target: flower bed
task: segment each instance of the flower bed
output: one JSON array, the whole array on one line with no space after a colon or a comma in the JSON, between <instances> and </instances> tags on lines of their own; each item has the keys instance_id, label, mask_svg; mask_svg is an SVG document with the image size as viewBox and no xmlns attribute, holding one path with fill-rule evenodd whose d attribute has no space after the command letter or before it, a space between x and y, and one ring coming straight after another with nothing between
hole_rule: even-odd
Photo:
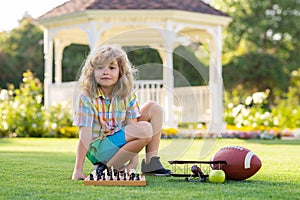
<instances>
[{"instance_id":1,"label":"flower bed","mask_svg":"<svg viewBox=\"0 0 300 200\"><path fill-rule=\"evenodd\" d=\"M285 129L281 130L276 127L262 127L254 129L250 127L244 127L238 128L234 126L229 126L227 125L225 129L218 134L214 134L210 133L205 129L188 129L180 128L178 129L166 127L162 129L162 138L193 138L197 139L206 138L227 138L250 139L300 139L300 129Z\"/></svg>"}]
</instances>

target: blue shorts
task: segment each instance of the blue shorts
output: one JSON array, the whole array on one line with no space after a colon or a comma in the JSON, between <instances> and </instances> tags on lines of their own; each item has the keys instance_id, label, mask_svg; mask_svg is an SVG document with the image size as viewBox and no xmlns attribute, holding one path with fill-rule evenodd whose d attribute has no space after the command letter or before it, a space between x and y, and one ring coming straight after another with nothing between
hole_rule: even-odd
<instances>
[{"instance_id":1,"label":"blue shorts","mask_svg":"<svg viewBox=\"0 0 300 200\"><path fill-rule=\"evenodd\" d=\"M95 165L99 163L101 163L106 164L122 146L126 144L125 133L124 128L126 127L122 127L122 129L116 132L112 135L107 136L107 137L102 140L98 139L92 142L88 150L87 154L87 158Z\"/></svg>"}]
</instances>

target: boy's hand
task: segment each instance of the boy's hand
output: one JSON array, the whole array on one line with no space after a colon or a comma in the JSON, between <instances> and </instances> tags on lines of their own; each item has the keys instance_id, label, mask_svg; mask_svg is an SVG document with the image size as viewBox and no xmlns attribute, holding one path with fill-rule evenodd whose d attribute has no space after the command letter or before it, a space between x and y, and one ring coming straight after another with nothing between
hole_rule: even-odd
<instances>
[{"instance_id":1,"label":"boy's hand","mask_svg":"<svg viewBox=\"0 0 300 200\"><path fill-rule=\"evenodd\" d=\"M72 180L84 180L86 177L87 176L80 171L74 171L72 176Z\"/></svg>"}]
</instances>

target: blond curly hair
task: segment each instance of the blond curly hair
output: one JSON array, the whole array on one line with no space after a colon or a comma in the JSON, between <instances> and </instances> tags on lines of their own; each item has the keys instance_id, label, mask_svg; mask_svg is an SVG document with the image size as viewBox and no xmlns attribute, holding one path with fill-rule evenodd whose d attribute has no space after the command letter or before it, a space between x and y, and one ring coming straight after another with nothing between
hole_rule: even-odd
<instances>
[{"instance_id":1,"label":"blond curly hair","mask_svg":"<svg viewBox=\"0 0 300 200\"><path fill-rule=\"evenodd\" d=\"M92 98L97 96L98 92L98 84L95 79L94 74L94 70L102 66L106 66L117 60L118 64L120 68L119 80L114 89L113 95L119 97L123 99L127 97L132 94L134 83L134 78L136 71L133 67L128 59L127 54L120 47L113 45L109 46L99 46L92 50L88 56L82 69L80 77L78 82L81 89L88 95Z\"/></svg>"}]
</instances>

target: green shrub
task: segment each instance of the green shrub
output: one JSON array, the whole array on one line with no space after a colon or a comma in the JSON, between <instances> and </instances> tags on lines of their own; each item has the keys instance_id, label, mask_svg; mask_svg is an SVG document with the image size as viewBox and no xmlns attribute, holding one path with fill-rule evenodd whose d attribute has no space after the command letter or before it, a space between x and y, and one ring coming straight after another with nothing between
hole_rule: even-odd
<instances>
[{"instance_id":1,"label":"green shrub","mask_svg":"<svg viewBox=\"0 0 300 200\"><path fill-rule=\"evenodd\" d=\"M292 128L300 128L300 69L292 72L291 77L288 93L287 93L285 98L281 98L276 105L270 106L268 100L269 89L264 92L256 92L251 95L247 96L240 95L239 91L234 91L231 93L225 93L225 100L226 104L225 109L225 119L226 123L230 125L234 125L239 128L242 127L251 127L254 129L263 129L263 127L276 127L281 129Z\"/></svg>"},{"instance_id":2,"label":"green shrub","mask_svg":"<svg viewBox=\"0 0 300 200\"><path fill-rule=\"evenodd\" d=\"M55 105L53 105L47 109L45 120L45 126L48 130L46 135L44 136L47 137L67 137L72 138L77 137L78 133L78 131L77 127L72 127L72 110L69 105L63 102Z\"/></svg>"},{"instance_id":3,"label":"green shrub","mask_svg":"<svg viewBox=\"0 0 300 200\"><path fill-rule=\"evenodd\" d=\"M232 125L236 125L238 127L246 126L250 126L254 128L262 126L277 126L276 122L273 118L272 113L267 100L269 92L268 90L264 92L257 92L245 97L241 97L241 101L237 104L233 104L232 102L227 103L225 111L225 120L228 124Z\"/></svg>"},{"instance_id":4,"label":"green shrub","mask_svg":"<svg viewBox=\"0 0 300 200\"><path fill-rule=\"evenodd\" d=\"M283 100L279 103L280 104L272 109L272 113L274 117L274 119L278 122L278 126L284 128L300 128L300 105L295 106L290 104L289 104L287 100Z\"/></svg>"},{"instance_id":5,"label":"green shrub","mask_svg":"<svg viewBox=\"0 0 300 200\"><path fill-rule=\"evenodd\" d=\"M63 104L52 106L47 109L43 106L43 87L40 81L33 76L32 72L28 70L23 75L23 79L19 89L15 89L13 85L9 85L8 89L2 89L0 93L0 137L77 137L78 133L77 127L72 127L72 117L71 108Z\"/></svg>"},{"instance_id":6,"label":"green shrub","mask_svg":"<svg viewBox=\"0 0 300 200\"><path fill-rule=\"evenodd\" d=\"M291 75L290 83L288 92L285 99L281 99L278 104L277 106L272 109L272 113L276 120L277 120L280 127L296 128L300 128L300 69L299 69L292 72Z\"/></svg>"},{"instance_id":7,"label":"green shrub","mask_svg":"<svg viewBox=\"0 0 300 200\"><path fill-rule=\"evenodd\" d=\"M2 121L1 125L1 136L13 135L23 137L40 137L44 134L46 130L44 126L43 127L44 121L44 108L42 105L42 85L38 79L34 77L30 71L26 71L28 72L23 73L23 81L19 89L15 89L12 84L8 88L8 90L1 90L1 117Z\"/></svg>"},{"instance_id":8,"label":"green shrub","mask_svg":"<svg viewBox=\"0 0 300 200\"><path fill-rule=\"evenodd\" d=\"M0 136L3 137L8 135L11 131L11 129L15 126L11 126L11 125L14 121L14 116L12 116L17 114L12 112L13 108L14 110L14 105L12 100L13 98L13 92L12 94L11 90L6 90L2 89L0 93ZM12 87L10 86L9 86L10 88Z\"/></svg>"},{"instance_id":9,"label":"green shrub","mask_svg":"<svg viewBox=\"0 0 300 200\"><path fill-rule=\"evenodd\" d=\"M178 128L183 129L202 129L206 127L206 124L202 122L179 122L178 124Z\"/></svg>"}]
</instances>

